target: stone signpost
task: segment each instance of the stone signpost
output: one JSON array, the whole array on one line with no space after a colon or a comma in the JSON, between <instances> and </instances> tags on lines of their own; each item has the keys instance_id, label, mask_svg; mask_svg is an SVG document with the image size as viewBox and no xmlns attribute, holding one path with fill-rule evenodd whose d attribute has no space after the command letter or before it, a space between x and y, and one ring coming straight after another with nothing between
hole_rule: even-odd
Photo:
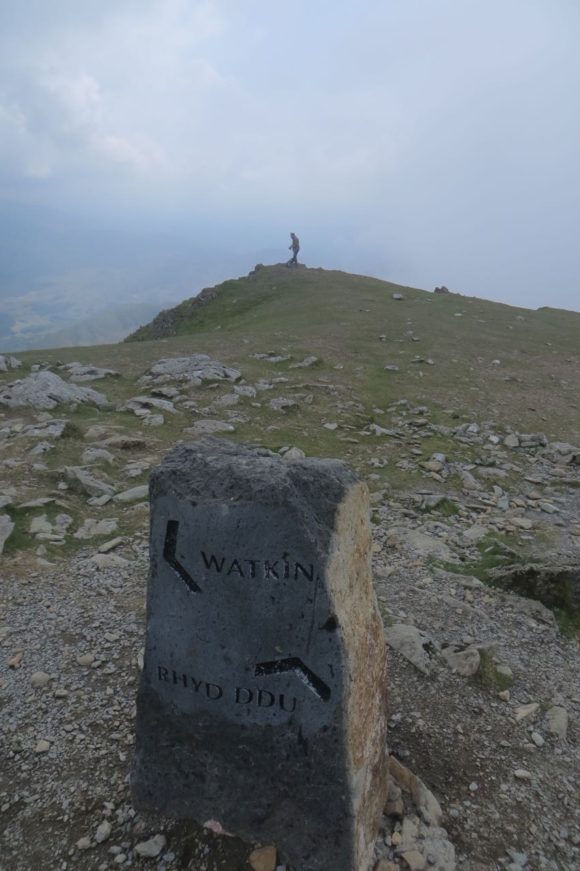
<instances>
[{"instance_id":1,"label":"stone signpost","mask_svg":"<svg viewBox=\"0 0 580 871\"><path fill-rule=\"evenodd\" d=\"M342 462L307 458L290 463L269 452L210 438L174 449L151 476L151 571L148 593L146 653L138 697L137 740L132 782L135 806L181 819L219 820L224 829L253 842L276 843L281 857L299 871L368 871L386 791L386 659L384 635L371 580L368 490Z\"/></svg>"}]
</instances>

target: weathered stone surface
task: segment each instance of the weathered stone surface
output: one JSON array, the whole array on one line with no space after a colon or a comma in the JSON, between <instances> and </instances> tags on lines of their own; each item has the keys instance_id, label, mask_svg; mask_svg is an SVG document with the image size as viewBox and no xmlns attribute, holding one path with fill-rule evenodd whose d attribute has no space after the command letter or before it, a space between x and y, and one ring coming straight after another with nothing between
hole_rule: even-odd
<instances>
[{"instance_id":1,"label":"weathered stone surface","mask_svg":"<svg viewBox=\"0 0 580 871\"><path fill-rule=\"evenodd\" d=\"M109 484L98 479L91 475L81 467L65 467L63 471L64 476L70 488L79 493L91 496L99 496L103 495L112 496L115 494L115 489Z\"/></svg>"},{"instance_id":2,"label":"weathered stone surface","mask_svg":"<svg viewBox=\"0 0 580 871\"><path fill-rule=\"evenodd\" d=\"M68 372L71 381L76 382L83 382L103 379L108 376L115 377L119 377L119 372L113 370L85 364L78 362L72 362L61 366L60 368Z\"/></svg>"},{"instance_id":3,"label":"weathered stone surface","mask_svg":"<svg viewBox=\"0 0 580 871\"><path fill-rule=\"evenodd\" d=\"M0 372L6 372L12 370L18 369L22 365L21 361L14 357L10 355L0 355Z\"/></svg>"},{"instance_id":4,"label":"weathered stone surface","mask_svg":"<svg viewBox=\"0 0 580 871\"><path fill-rule=\"evenodd\" d=\"M371 582L368 490L339 461L306 459L287 462L269 452L208 438L196 444L177 447L151 476L152 532L146 652L138 699L137 742L133 773L133 795L136 806L179 818L218 819L225 829L251 840L277 845L280 860L310 871L368 871L386 790L386 658L384 634Z\"/></svg>"},{"instance_id":5,"label":"weathered stone surface","mask_svg":"<svg viewBox=\"0 0 580 871\"><path fill-rule=\"evenodd\" d=\"M226 380L237 381L241 376L241 372L233 367L228 367L204 354L195 354L187 357L165 358L160 360L152 366L147 375L143 377L142 382L153 381L160 383L171 380L189 381L200 383L204 381L221 381Z\"/></svg>"},{"instance_id":6,"label":"weathered stone surface","mask_svg":"<svg viewBox=\"0 0 580 871\"><path fill-rule=\"evenodd\" d=\"M107 398L101 393L91 388L81 387L68 383L51 371L39 371L31 374L26 378L12 382L0 390L0 405L11 407L23 407L28 406L44 409L54 409L58 404L67 403L89 403L99 407L105 407L109 404Z\"/></svg>"},{"instance_id":7,"label":"weathered stone surface","mask_svg":"<svg viewBox=\"0 0 580 871\"><path fill-rule=\"evenodd\" d=\"M8 514L0 514L0 555L2 554L6 542L12 533L15 527L15 525Z\"/></svg>"}]
</instances>

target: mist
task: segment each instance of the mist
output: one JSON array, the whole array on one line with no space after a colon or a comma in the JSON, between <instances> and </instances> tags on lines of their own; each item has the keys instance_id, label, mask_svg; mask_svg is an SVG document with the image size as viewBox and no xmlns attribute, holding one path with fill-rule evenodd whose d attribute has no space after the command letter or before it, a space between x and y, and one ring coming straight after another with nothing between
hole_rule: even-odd
<instances>
[{"instance_id":1,"label":"mist","mask_svg":"<svg viewBox=\"0 0 580 871\"><path fill-rule=\"evenodd\" d=\"M474 0L329 2L276 4L262 0L103 0L83 3L31 0L22 7L0 1L0 294L0 342L26 332L26 320L15 314L25 298L27 318L44 317L47 331L115 303L163 305L194 294L206 284L248 271L256 263L284 260L291 230L299 234L305 264L353 271L429 289L441 283L456 291L533 308L546 305L579 310L580 119L578 113L580 7L572 0L496 0L483 4ZM43 287L52 289L53 310L39 314Z\"/></svg>"}]
</instances>

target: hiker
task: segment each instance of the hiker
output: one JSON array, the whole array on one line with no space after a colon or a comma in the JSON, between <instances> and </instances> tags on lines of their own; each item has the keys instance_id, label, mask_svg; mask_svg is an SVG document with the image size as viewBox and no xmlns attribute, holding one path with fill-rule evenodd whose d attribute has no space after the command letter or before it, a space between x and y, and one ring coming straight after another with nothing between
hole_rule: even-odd
<instances>
[{"instance_id":1,"label":"hiker","mask_svg":"<svg viewBox=\"0 0 580 871\"><path fill-rule=\"evenodd\" d=\"M298 265L297 257L300 247L299 240L295 233L291 232L290 235L292 241L290 247L289 245L289 250L292 250L293 254L292 258L288 261L287 266Z\"/></svg>"}]
</instances>

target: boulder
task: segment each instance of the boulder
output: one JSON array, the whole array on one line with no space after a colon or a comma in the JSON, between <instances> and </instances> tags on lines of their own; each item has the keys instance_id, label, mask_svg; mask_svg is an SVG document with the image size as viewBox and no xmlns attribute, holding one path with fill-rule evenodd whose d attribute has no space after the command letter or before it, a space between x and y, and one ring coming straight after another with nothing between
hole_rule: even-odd
<instances>
[{"instance_id":1,"label":"boulder","mask_svg":"<svg viewBox=\"0 0 580 871\"><path fill-rule=\"evenodd\" d=\"M241 376L241 372L233 367L229 367L203 354L195 354L187 357L171 358L163 358L151 367L145 378L157 382L162 382L174 380L183 381L201 382L237 381Z\"/></svg>"},{"instance_id":2,"label":"boulder","mask_svg":"<svg viewBox=\"0 0 580 871\"><path fill-rule=\"evenodd\" d=\"M97 479L81 467L65 467L63 471L64 477L68 484L71 490L90 496L113 496L116 492L114 487L107 483Z\"/></svg>"},{"instance_id":3,"label":"boulder","mask_svg":"<svg viewBox=\"0 0 580 871\"><path fill-rule=\"evenodd\" d=\"M109 403L104 395L90 388L85 388L69 384L53 372L47 371L39 371L31 374L24 379L12 382L0 389L0 405L11 407L31 407L43 409L52 409L61 404L68 403L91 404L101 408L107 407Z\"/></svg>"},{"instance_id":4,"label":"boulder","mask_svg":"<svg viewBox=\"0 0 580 871\"><path fill-rule=\"evenodd\" d=\"M59 368L68 372L70 381L77 382L82 382L100 380L109 377L119 377L119 372L109 369L83 364L79 362L73 362L60 366Z\"/></svg>"},{"instance_id":5,"label":"boulder","mask_svg":"<svg viewBox=\"0 0 580 871\"><path fill-rule=\"evenodd\" d=\"M10 355L0 355L0 372L6 372L18 369L22 365L21 361L14 357Z\"/></svg>"},{"instance_id":6,"label":"boulder","mask_svg":"<svg viewBox=\"0 0 580 871\"><path fill-rule=\"evenodd\" d=\"M2 554L6 542L12 533L15 527L15 525L8 514L0 514L0 555Z\"/></svg>"}]
</instances>

